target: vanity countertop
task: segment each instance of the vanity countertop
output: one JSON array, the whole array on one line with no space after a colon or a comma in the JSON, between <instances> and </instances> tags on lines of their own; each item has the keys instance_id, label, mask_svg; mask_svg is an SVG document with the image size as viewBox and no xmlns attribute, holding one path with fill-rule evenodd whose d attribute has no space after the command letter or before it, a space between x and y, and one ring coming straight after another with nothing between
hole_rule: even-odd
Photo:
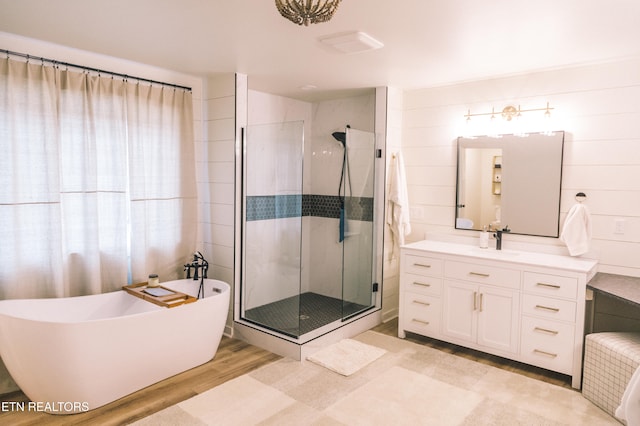
<instances>
[{"instance_id":1,"label":"vanity countertop","mask_svg":"<svg viewBox=\"0 0 640 426\"><path fill-rule=\"evenodd\" d=\"M606 273L597 273L593 279L588 283L588 287L596 291L608 294L624 301L640 305L640 278Z\"/></svg>"},{"instance_id":2,"label":"vanity countertop","mask_svg":"<svg viewBox=\"0 0 640 426\"><path fill-rule=\"evenodd\" d=\"M401 246L406 249L413 249L474 258L512 263L563 269L577 272L586 273L591 277L595 273L597 265L597 260L558 255L514 250L508 250L482 249L476 246L438 241L427 240L423 240Z\"/></svg>"}]
</instances>

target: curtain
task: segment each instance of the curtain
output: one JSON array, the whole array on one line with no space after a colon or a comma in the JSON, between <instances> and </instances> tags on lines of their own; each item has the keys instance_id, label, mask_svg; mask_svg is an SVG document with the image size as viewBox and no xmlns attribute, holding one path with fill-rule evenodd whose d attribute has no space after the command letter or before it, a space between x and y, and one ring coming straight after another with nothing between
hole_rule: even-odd
<instances>
[{"instance_id":1,"label":"curtain","mask_svg":"<svg viewBox=\"0 0 640 426\"><path fill-rule=\"evenodd\" d=\"M127 111L130 124L128 132L130 158L131 272L134 281L145 281L149 273L157 271L161 279L177 277L177 272L182 271L185 260L195 251L196 237L197 207L193 134L192 103L190 93L177 89L158 88L140 84L127 86ZM175 144L174 140L188 140L186 144Z\"/></svg>"},{"instance_id":2,"label":"curtain","mask_svg":"<svg viewBox=\"0 0 640 426\"><path fill-rule=\"evenodd\" d=\"M124 284L146 280L149 273L158 273L162 279L176 278L182 262L196 245L196 202L193 142L192 98L190 93L181 89L127 82L120 79L64 70L38 63L30 63L6 58L0 65L0 298L60 297L99 293L118 289Z\"/></svg>"}]
</instances>

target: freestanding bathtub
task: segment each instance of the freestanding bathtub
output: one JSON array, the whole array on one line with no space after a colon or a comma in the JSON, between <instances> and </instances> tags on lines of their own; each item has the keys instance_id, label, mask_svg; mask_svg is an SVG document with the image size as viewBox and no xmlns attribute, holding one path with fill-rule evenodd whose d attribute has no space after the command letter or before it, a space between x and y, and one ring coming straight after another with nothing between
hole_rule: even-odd
<instances>
[{"instance_id":1,"label":"freestanding bathtub","mask_svg":"<svg viewBox=\"0 0 640 426\"><path fill-rule=\"evenodd\" d=\"M43 411L55 414L70 414L94 409L169 377L207 362L214 357L223 334L230 301L230 286L222 281L205 279L205 297L194 302L171 308L161 307L122 291L69 298L8 300L0 301L0 355L14 380L32 402L26 409ZM185 279L161 283L165 287L194 296L198 294L199 281Z\"/></svg>"}]
</instances>

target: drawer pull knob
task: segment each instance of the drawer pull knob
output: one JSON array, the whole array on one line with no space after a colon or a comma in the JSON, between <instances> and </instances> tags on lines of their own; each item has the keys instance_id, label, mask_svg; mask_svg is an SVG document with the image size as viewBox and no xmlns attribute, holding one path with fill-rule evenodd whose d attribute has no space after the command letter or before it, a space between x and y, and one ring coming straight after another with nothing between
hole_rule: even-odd
<instances>
[{"instance_id":1,"label":"drawer pull knob","mask_svg":"<svg viewBox=\"0 0 640 426\"><path fill-rule=\"evenodd\" d=\"M540 309L552 312L559 312L560 309L558 308L554 308L541 305L536 305L535 307L536 309Z\"/></svg>"},{"instance_id":2,"label":"drawer pull knob","mask_svg":"<svg viewBox=\"0 0 640 426\"><path fill-rule=\"evenodd\" d=\"M543 287L556 289L560 289L562 287L559 285L545 283L539 282L535 285Z\"/></svg>"},{"instance_id":3,"label":"drawer pull knob","mask_svg":"<svg viewBox=\"0 0 640 426\"><path fill-rule=\"evenodd\" d=\"M430 323L431 322L427 321L416 319L415 318L411 320L414 322L415 322L425 325L429 325Z\"/></svg>"},{"instance_id":4,"label":"drawer pull knob","mask_svg":"<svg viewBox=\"0 0 640 426\"><path fill-rule=\"evenodd\" d=\"M425 287L429 287L432 285L428 283L423 283L414 281L413 284L416 285Z\"/></svg>"},{"instance_id":5,"label":"drawer pull knob","mask_svg":"<svg viewBox=\"0 0 640 426\"><path fill-rule=\"evenodd\" d=\"M538 327L535 327L534 330L540 332L546 333L549 334L556 335L560 332L556 331L547 329Z\"/></svg>"},{"instance_id":6,"label":"drawer pull knob","mask_svg":"<svg viewBox=\"0 0 640 426\"><path fill-rule=\"evenodd\" d=\"M553 358L555 358L559 355L557 354L556 354L540 350L536 349L534 349L533 352L539 354L547 356Z\"/></svg>"},{"instance_id":7,"label":"drawer pull knob","mask_svg":"<svg viewBox=\"0 0 640 426\"><path fill-rule=\"evenodd\" d=\"M431 268L431 265L427 264L414 263L414 266L426 268Z\"/></svg>"},{"instance_id":8,"label":"drawer pull knob","mask_svg":"<svg viewBox=\"0 0 640 426\"><path fill-rule=\"evenodd\" d=\"M475 272L471 271L470 273L469 271L469 275L477 276L481 277L485 277L485 278L490 276L490 274Z\"/></svg>"},{"instance_id":9,"label":"drawer pull knob","mask_svg":"<svg viewBox=\"0 0 640 426\"><path fill-rule=\"evenodd\" d=\"M413 303L422 305L426 306L430 306L430 303L417 300L413 300Z\"/></svg>"}]
</instances>

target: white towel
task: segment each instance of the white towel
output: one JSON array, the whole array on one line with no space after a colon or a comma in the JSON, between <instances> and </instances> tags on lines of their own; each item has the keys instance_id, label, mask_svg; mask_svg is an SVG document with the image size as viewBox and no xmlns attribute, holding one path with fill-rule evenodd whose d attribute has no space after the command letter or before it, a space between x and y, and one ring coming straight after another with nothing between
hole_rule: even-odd
<instances>
[{"instance_id":1,"label":"white towel","mask_svg":"<svg viewBox=\"0 0 640 426\"><path fill-rule=\"evenodd\" d=\"M621 420L625 420L628 426L636 426L640 425L640 367L634 373L628 383L622 398L620 406L615 410L615 416Z\"/></svg>"},{"instance_id":2,"label":"white towel","mask_svg":"<svg viewBox=\"0 0 640 426\"><path fill-rule=\"evenodd\" d=\"M399 151L395 156L395 162L392 166L390 177L389 203L387 214L387 223L390 227L393 241L391 255L392 258L396 256L400 246L405 243L405 236L409 235L411 231L407 185L403 158Z\"/></svg>"},{"instance_id":3,"label":"white towel","mask_svg":"<svg viewBox=\"0 0 640 426\"><path fill-rule=\"evenodd\" d=\"M565 220L560 238L566 245L571 256L578 256L586 253L589 249L589 244L591 239L592 233L590 214L588 208L583 204L576 204L569 211Z\"/></svg>"}]
</instances>

